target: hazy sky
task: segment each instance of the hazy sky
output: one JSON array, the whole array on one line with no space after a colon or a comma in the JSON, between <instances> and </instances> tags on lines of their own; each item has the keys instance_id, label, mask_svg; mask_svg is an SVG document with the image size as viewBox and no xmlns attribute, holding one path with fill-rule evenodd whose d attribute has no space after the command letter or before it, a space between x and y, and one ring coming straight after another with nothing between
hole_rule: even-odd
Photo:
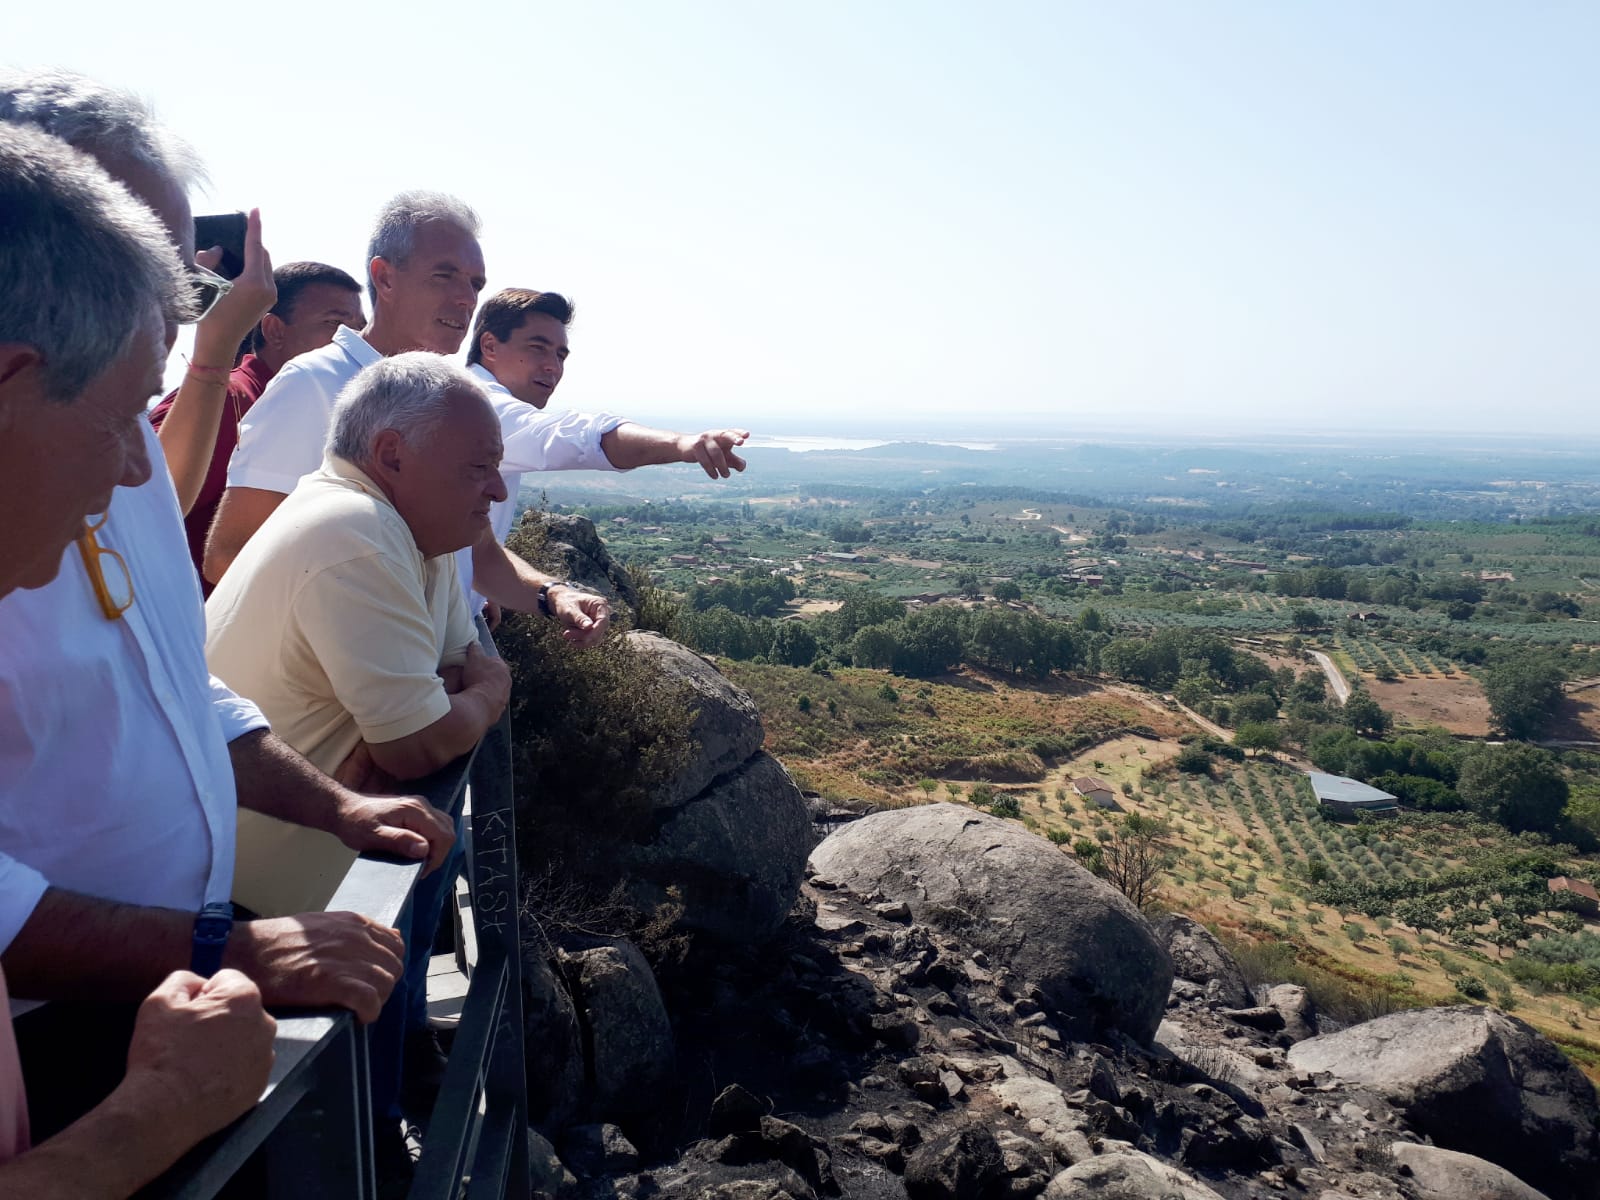
<instances>
[{"instance_id":1,"label":"hazy sky","mask_svg":"<svg viewBox=\"0 0 1600 1200\"><path fill-rule=\"evenodd\" d=\"M1076 422L1160 427L1371 426L1600 432L1600 262L1599 5L1592 3L987 3L736 3L278 4L155 8L81 0L10 5L0 56L16 65L63 65L137 89L204 154L215 184L197 212L260 205L275 258L317 258L360 272L369 220L390 193L413 186L452 190L482 212L490 284L566 291L580 306L562 402L649 418L738 422L765 433L857 429L905 437L947 429L1072 433Z\"/></svg>"}]
</instances>

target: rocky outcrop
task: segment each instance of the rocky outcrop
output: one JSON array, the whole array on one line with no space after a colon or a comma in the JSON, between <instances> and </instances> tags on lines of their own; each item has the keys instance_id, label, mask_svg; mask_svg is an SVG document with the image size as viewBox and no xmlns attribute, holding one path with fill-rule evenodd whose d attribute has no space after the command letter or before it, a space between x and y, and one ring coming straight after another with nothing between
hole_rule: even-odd
<instances>
[{"instance_id":1,"label":"rocky outcrop","mask_svg":"<svg viewBox=\"0 0 1600 1200\"><path fill-rule=\"evenodd\" d=\"M613 560L590 519L584 516L530 510L523 519L544 525L543 557L547 559L551 573L603 595L616 607L619 602L631 609L637 605L637 595L626 570Z\"/></svg>"},{"instance_id":2,"label":"rocky outcrop","mask_svg":"<svg viewBox=\"0 0 1600 1200\"><path fill-rule=\"evenodd\" d=\"M1205 986L1209 995L1230 1008L1246 1008L1253 1004L1253 996L1241 970L1233 957L1211 932L1194 920L1180 914L1166 914L1151 922L1171 958L1175 976Z\"/></svg>"},{"instance_id":3,"label":"rocky outcrop","mask_svg":"<svg viewBox=\"0 0 1600 1200\"><path fill-rule=\"evenodd\" d=\"M948 803L872 814L840 829L814 850L809 864L817 886L843 889L859 897L905 904L913 920L959 931L965 943L984 954L988 966L974 962L972 970L994 973L1012 993L1035 1002L1068 1036L1094 1038L1119 1030L1147 1044L1158 1026L1172 979L1171 961L1142 915L1120 894L1045 841L1015 823Z\"/></svg>"},{"instance_id":4,"label":"rocky outcrop","mask_svg":"<svg viewBox=\"0 0 1600 1200\"><path fill-rule=\"evenodd\" d=\"M1485 1157L1558 1200L1592 1200L1600 1191L1600 1109L1593 1086L1554 1044L1524 1023L1495 1010L1469 1006L1400 1012L1293 1046L1288 1061L1298 1070L1321 1073L1368 1089L1398 1107L1412 1126L1442 1146Z\"/></svg>"}]
</instances>

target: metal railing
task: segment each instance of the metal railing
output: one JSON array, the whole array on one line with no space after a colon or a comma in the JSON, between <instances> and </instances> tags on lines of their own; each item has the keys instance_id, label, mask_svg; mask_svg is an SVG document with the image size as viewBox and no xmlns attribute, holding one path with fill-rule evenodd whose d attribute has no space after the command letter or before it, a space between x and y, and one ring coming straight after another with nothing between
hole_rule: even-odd
<instances>
[{"instance_id":1,"label":"metal railing","mask_svg":"<svg viewBox=\"0 0 1600 1200\"><path fill-rule=\"evenodd\" d=\"M509 716L503 715L472 753L408 788L456 818L471 787L470 844L467 866L478 955L409 1196L413 1200L525 1199L530 1195L518 919L518 885ZM366 1031L344 1010L301 1012L279 1015L274 1064L267 1088L257 1105L226 1130L206 1140L140 1193L141 1200L212 1200L253 1156L260 1155L252 1193L276 1200L311 1197L371 1200L375 1186ZM356 912L394 926L420 874L420 864L364 855L353 864L327 910ZM433 930L416 929L412 936L432 940Z\"/></svg>"}]
</instances>

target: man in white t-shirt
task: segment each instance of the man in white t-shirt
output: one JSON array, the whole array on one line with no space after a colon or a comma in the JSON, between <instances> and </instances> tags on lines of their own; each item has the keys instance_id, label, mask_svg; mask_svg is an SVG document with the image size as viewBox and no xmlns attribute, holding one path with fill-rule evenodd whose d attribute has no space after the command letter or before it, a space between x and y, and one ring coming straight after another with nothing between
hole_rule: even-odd
<instances>
[{"instance_id":1,"label":"man in white t-shirt","mask_svg":"<svg viewBox=\"0 0 1600 1200\"><path fill-rule=\"evenodd\" d=\"M569 300L557 293L517 288L502 290L484 303L475 321L467 359L470 370L487 385L490 401L500 418L505 453L501 468L509 498L493 506L491 526L477 545L458 554L458 571L472 596L474 611L482 607L485 594L504 590L492 585L521 562L501 549L513 522L522 473L536 471L627 470L646 465L697 463L712 478L727 478L747 465L734 451L750 436L743 429L721 429L691 435L657 429L604 413L544 413L545 405L562 379L569 351L568 332L575 311ZM481 588L474 583L481 572L492 584Z\"/></svg>"},{"instance_id":2,"label":"man in white t-shirt","mask_svg":"<svg viewBox=\"0 0 1600 1200\"><path fill-rule=\"evenodd\" d=\"M440 193L417 191L399 194L381 211L369 245L369 293L373 306L372 319L364 330L341 329L329 346L291 360L272 381L239 427L239 444L229 464L227 485L208 539L204 563L205 578L216 584L256 530L305 476L318 469L336 396L364 367L410 349L450 355L460 348L485 280L477 214L460 200ZM611 614L604 598L558 585L556 580L520 563L498 598L515 608L540 608L565 626L570 640L586 646L603 638Z\"/></svg>"}]
</instances>

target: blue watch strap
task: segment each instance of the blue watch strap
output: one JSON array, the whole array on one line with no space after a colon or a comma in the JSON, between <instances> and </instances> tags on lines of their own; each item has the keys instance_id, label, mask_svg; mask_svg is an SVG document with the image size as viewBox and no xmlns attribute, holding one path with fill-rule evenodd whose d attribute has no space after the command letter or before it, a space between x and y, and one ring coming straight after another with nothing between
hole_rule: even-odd
<instances>
[{"instance_id":1,"label":"blue watch strap","mask_svg":"<svg viewBox=\"0 0 1600 1200\"><path fill-rule=\"evenodd\" d=\"M229 902L214 902L203 906L194 923L190 971L208 979L221 969L223 956L233 923L233 908Z\"/></svg>"}]
</instances>

